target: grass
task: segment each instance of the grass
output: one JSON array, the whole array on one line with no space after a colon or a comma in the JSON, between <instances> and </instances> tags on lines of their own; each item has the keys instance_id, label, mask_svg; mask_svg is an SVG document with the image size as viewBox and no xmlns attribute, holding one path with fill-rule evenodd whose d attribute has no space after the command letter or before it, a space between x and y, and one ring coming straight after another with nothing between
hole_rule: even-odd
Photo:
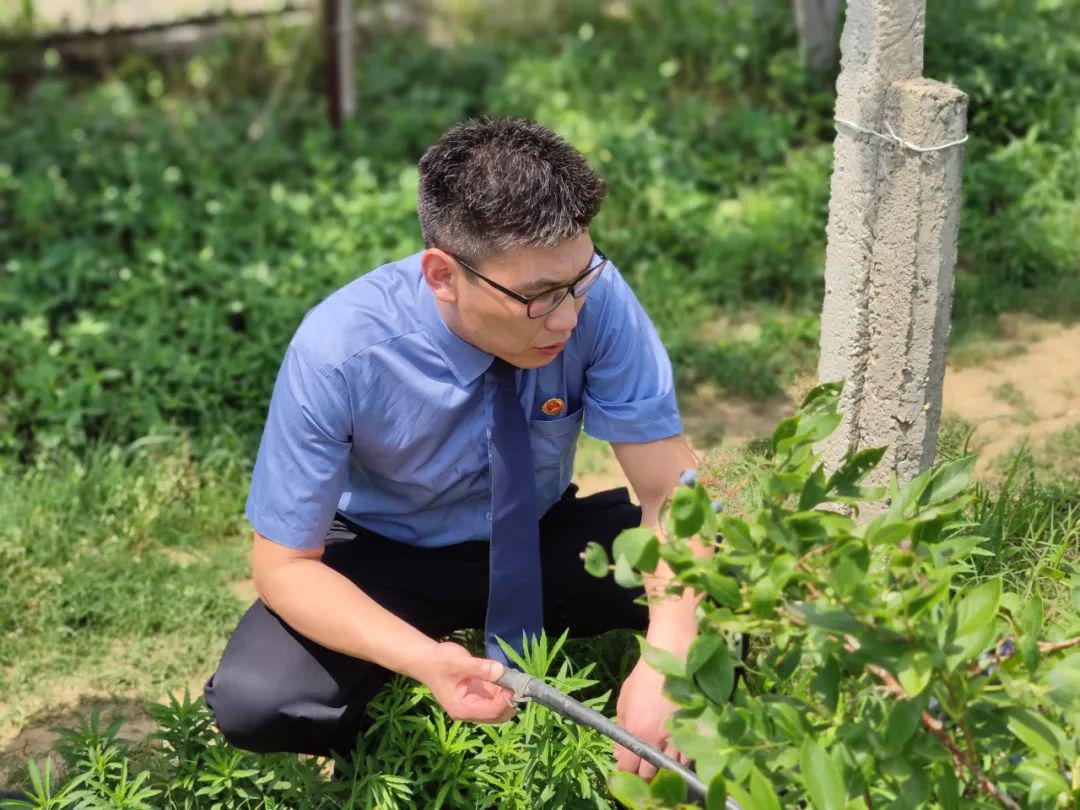
<instances>
[{"instance_id":1,"label":"grass","mask_svg":"<svg viewBox=\"0 0 1080 810\"><path fill-rule=\"evenodd\" d=\"M164 436L126 448L99 449L80 459L65 453L25 469L0 465L0 559L6 576L0 593L0 665L6 676L0 680L1 730L21 725L32 713L57 707L55 695L69 691L73 682L83 689L154 696L209 670L221 648L221 640L246 607L228 586L246 575L248 529L241 511L249 473L235 456L207 449L196 458L185 438Z\"/></svg>"}]
</instances>

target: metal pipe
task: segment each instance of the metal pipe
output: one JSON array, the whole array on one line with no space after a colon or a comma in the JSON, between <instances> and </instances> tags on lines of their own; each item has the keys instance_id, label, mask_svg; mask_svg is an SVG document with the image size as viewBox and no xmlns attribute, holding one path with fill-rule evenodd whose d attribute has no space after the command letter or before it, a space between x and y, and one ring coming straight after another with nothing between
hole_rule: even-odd
<instances>
[{"instance_id":1,"label":"metal pipe","mask_svg":"<svg viewBox=\"0 0 1080 810\"><path fill-rule=\"evenodd\" d=\"M503 675L495 682L513 691L517 702L534 700L578 724L593 728L657 767L671 770L679 774L687 784L689 796L694 803L704 806L706 787L692 770L631 734L603 715L536 678L507 666ZM726 803L727 810L741 810L740 805L728 796Z\"/></svg>"}]
</instances>

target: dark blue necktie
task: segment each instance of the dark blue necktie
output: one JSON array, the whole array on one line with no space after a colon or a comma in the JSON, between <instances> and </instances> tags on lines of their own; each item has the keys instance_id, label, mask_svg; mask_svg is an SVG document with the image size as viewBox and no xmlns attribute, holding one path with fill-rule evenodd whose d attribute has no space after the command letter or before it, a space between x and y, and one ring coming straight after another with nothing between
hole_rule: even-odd
<instances>
[{"instance_id":1,"label":"dark blue necktie","mask_svg":"<svg viewBox=\"0 0 1080 810\"><path fill-rule=\"evenodd\" d=\"M539 637L543 622L539 535L533 462L526 420L516 389L514 367L497 356L486 375L493 390L493 416L489 455L492 486L490 561L488 606L485 623L485 642L487 657L513 667L494 638L499 636L518 652L522 652L522 633Z\"/></svg>"}]
</instances>

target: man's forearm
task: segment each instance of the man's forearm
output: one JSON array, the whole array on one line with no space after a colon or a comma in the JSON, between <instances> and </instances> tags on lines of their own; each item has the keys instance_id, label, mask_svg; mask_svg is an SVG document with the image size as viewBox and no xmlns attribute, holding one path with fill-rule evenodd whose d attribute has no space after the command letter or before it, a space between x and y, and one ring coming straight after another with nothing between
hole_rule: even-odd
<instances>
[{"instance_id":1,"label":"man's forearm","mask_svg":"<svg viewBox=\"0 0 1080 810\"><path fill-rule=\"evenodd\" d=\"M381 606L347 578L317 559L300 559L276 567L257 578L256 587L262 599L290 626L302 635L330 649L373 662L394 671L423 681L423 666L437 642Z\"/></svg>"},{"instance_id":2,"label":"man's forearm","mask_svg":"<svg viewBox=\"0 0 1080 810\"><path fill-rule=\"evenodd\" d=\"M643 583L649 598L649 622L646 639L649 643L684 657L697 633L695 610L702 596L691 589L686 589L680 596L665 596L666 587L674 574L665 561L661 558L653 575L643 574ZM661 543L666 542L666 533L659 520L660 502L642 504L642 525L654 528ZM714 550L703 546L699 540L693 539L687 542L696 556L712 558Z\"/></svg>"}]
</instances>

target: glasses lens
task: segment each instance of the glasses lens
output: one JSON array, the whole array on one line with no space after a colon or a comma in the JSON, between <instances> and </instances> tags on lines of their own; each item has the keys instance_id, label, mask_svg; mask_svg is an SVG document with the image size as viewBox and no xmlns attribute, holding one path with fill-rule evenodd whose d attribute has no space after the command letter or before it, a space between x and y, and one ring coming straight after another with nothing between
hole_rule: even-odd
<instances>
[{"instance_id":1,"label":"glasses lens","mask_svg":"<svg viewBox=\"0 0 1080 810\"><path fill-rule=\"evenodd\" d=\"M581 279L577 283L574 290L574 294L575 298L580 298L584 296L592 285L596 282L607 263L606 259L602 260L594 267Z\"/></svg>"},{"instance_id":2,"label":"glasses lens","mask_svg":"<svg viewBox=\"0 0 1080 810\"><path fill-rule=\"evenodd\" d=\"M569 291L568 288L562 288L542 295L530 302L528 316L534 318L543 317L556 309L564 299Z\"/></svg>"}]
</instances>

